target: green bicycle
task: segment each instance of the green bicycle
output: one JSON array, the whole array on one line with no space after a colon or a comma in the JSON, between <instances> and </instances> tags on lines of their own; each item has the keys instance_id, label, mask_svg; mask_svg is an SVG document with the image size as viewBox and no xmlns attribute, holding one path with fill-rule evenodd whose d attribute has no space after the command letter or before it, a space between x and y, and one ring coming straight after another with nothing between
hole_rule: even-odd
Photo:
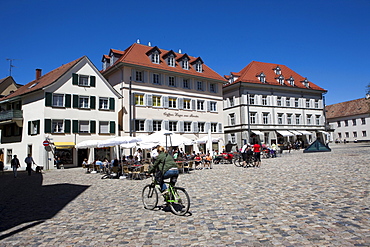
<instances>
[{"instance_id":1,"label":"green bicycle","mask_svg":"<svg viewBox=\"0 0 370 247\"><path fill-rule=\"evenodd\" d=\"M164 199L166 203L170 208L173 213L177 215L185 215L189 211L190 205L190 198L187 192L184 188L173 186L172 182L165 182L167 186L169 193L166 194ZM160 192L159 186L154 177L152 179L152 183L145 186L142 191L142 201L145 209L154 210L152 209L156 208L159 200L159 196Z\"/></svg>"}]
</instances>

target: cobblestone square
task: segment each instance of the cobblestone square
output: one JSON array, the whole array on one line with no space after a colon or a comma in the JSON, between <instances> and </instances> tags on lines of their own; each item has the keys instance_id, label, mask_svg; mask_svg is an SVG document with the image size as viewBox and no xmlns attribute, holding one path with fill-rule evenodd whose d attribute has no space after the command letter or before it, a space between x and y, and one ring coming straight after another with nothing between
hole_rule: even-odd
<instances>
[{"instance_id":1,"label":"cobblestone square","mask_svg":"<svg viewBox=\"0 0 370 247\"><path fill-rule=\"evenodd\" d=\"M178 185L186 188L191 198L190 214L186 216L177 216L166 210L149 211L144 209L141 202L141 189L151 180L100 179L100 174L85 174L82 168L47 171L42 174L33 174L29 177L25 172L19 172L19 176L15 179L10 171L0 176L1 191L0 210L0 246L370 246L370 143L358 144L331 144L332 152L320 153L303 153L302 150L283 153L281 157L262 160L261 168L239 168L231 164L214 165L212 169L192 171L188 174L179 175Z\"/></svg>"}]
</instances>

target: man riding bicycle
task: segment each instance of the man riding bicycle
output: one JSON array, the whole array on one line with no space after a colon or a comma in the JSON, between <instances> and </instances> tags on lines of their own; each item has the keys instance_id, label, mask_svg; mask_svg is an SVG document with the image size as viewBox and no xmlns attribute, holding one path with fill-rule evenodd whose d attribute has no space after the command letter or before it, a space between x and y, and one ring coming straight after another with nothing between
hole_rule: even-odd
<instances>
[{"instance_id":1,"label":"man riding bicycle","mask_svg":"<svg viewBox=\"0 0 370 247\"><path fill-rule=\"evenodd\" d=\"M166 179L170 178L170 180L173 185L176 183L179 173L177 165L174 160L172 156L173 155L168 154L163 146L159 146L157 149L159 154L153 165L149 170L148 173L150 174L156 172L156 179L161 188L161 191L163 195L167 193L168 193L166 184L164 183L164 179Z\"/></svg>"}]
</instances>

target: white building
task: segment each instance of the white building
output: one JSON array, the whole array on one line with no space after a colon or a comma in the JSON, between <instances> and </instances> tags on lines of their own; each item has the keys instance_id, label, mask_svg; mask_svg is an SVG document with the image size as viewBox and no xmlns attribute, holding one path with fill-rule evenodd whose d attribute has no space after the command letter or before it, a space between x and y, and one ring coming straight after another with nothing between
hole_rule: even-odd
<instances>
[{"instance_id":1,"label":"white building","mask_svg":"<svg viewBox=\"0 0 370 247\"><path fill-rule=\"evenodd\" d=\"M88 58L85 56L66 64L42 76L40 69L36 70L36 79L0 100L0 121L1 137L0 152L4 154L4 164L9 167L12 156L16 154L24 167L24 160L27 154L31 154L37 164L42 165L47 169L54 169L54 155L61 157L64 164L81 165L83 158L88 158L89 150L85 149L75 150L75 144L84 140L97 139L106 139L117 134L117 126L118 116L116 112L120 96L118 92L114 90ZM96 150L95 157L99 155L111 155L109 148L105 150ZM45 139L51 143L50 147L42 146Z\"/></svg>"},{"instance_id":2,"label":"white building","mask_svg":"<svg viewBox=\"0 0 370 247\"><path fill-rule=\"evenodd\" d=\"M328 123L330 127L333 132L331 132L331 141L342 142L366 142L370 141L370 99L364 98L354 100L331 105L326 107L326 114Z\"/></svg>"},{"instance_id":3,"label":"white building","mask_svg":"<svg viewBox=\"0 0 370 247\"><path fill-rule=\"evenodd\" d=\"M155 47L135 43L123 51L111 49L108 55L104 55L102 59L103 65L102 73L112 86L123 95L120 114L119 127L123 135L131 135L150 134L156 131L165 130L173 131L193 140L204 138L210 128L213 139L223 137L222 116L222 85L226 80L207 66L200 57L194 57L177 52L165 50ZM207 151L206 145L190 145L185 147L187 152L197 151ZM223 142L214 142L212 149L221 149L224 144Z\"/></svg>"},{"instance_id":4,"label":"white building","mask_svg":"<svg viewBox=\"0 0 370 247\"><path fill-rule=\"evenodd\" d=\"M224 76L229 82L223 86L224 110L224 128L226 140L236 144L240 147L244 142L262 142L266 144L276 143L281 145L298 140L300 140L306 145L317 138L324 139L325 121L323 95L327 91L309 81L284 65L265 63L253 61L238 73L231 73L230 76Z\"/></svg>"}]
</instances>

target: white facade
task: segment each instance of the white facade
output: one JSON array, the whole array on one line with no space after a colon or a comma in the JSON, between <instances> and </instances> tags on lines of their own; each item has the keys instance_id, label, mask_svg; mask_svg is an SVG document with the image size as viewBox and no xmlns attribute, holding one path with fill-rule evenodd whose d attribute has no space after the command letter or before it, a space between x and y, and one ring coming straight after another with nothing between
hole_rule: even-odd
<instances>
[{"instance_id":1,"label":"white facade","mask_svg":"<svg viewBox=\"0 0 370 247\"><path fill-rule=\"evenodd\" d=\"M17 119L13 118L7 119L0 112L2 135L0 148L4 155L4 163L9 168L12 155L16 154L24 167L24 158L31 153L36 163L47 169L54 169L54 152L67 155L64 162L71 165L78 166L82 158L87 158L91 150L79 151L74 148L75 144L85 140L98 139L102 140L117 135L117 127L118 117L115 111L118 107L120 95L113 89L87 57L82 57L62 74L53 80L53 74L60 73L57 69L34 81L24 86L30 92L11 97L11 95L4 100L0 101L0 105L5 107L19 103L22 116ZM14 126L14 122L18 124L20 133L9 132L12 127L7 127L8 123ZM43 143L47 139L51 144L51 148L44 148ZM73 76L81 80L74 86ZM32 90L39 83L44 85L36 90ZM86 157L78 157L82 154ZM110 108L108 105L111 101Z\"/></svg>"},{"instance_id":2,"label":"white facade","mask_svg":"<svg viewBox=\"0 0 370 247\"><path fill-rule=\"evenodd\" d=\"M340 143L345 141L348 142L361 142L366 141L366 142L370 141L370 118L369 114L362 114L364 115L350 116L332 119L329 120L329 124L331 128L335 132L331 132L331 136L330 140L336 142Z\"/></svg>"}]
</instances>

